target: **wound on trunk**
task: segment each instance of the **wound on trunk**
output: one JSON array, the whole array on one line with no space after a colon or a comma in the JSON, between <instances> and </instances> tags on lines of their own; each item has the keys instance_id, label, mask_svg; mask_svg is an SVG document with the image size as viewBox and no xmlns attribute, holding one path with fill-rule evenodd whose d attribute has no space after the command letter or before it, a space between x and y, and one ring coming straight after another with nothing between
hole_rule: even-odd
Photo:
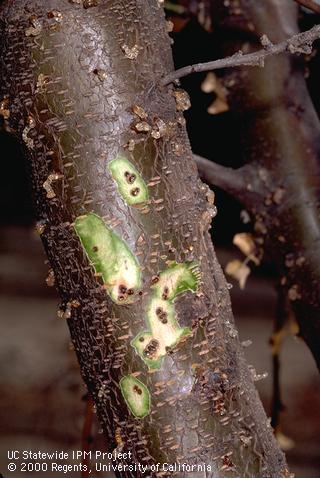
<instances>
[{"instance_id":1,"label":"wound on trunk","mask_svg":"<svg viewBox=\"0 0 320 478\"><path fill-rule=\"evenodd\" d=\"M108 166L110 172L117 185L119 193L127 204L133 206L144 203L149 199L148 189L140 174L132 163L122 156L119 156L110 162Z\"/></svg>"},{"instance_id":2,"label":"wound on trunk","mask_svg":"<svg viewBox=\"0 0 320 478\"><path fill-rule=\"evenodd\" d=\"M127 375L122 378L119 383L122 395L125 401L131 412L135 417L139 418L143 418L149 414L150 410L151 402L150 393L147 387L139 380L132 375Z\"/></svg>"},{"instance_id":3,"label":"wound on trunk","mask_svg":"<svg viewBox=\"0 0 320 478\"><path fill-rule=\"evenodd\" d=\"M157 277L156 283L151 286L152 290L152 295L146 313L146 319L148 330L142 331L132 340L131 344L142 359L152 369L160 369L162 360L166 353L180 341L182 337L189 335L191 333L191 329L187 327L180 327L176 317L174 302L177 295L190 290L196 293L200 277L200 273L198 264L194 262L180 264L176 263L170 266Z\"/></svg>"},{"instance_id":4,"label":"wound on trunk","mask_svg":"<svg viewBox=\"0 0 320 478\"><path fill-rule=\"evenodd\" d=\"M200 276L199 266L196 262L184 263L177 263L175 262L161 273L160 273L158 281L152 287L156 296L165 300L173 301L178 295L188 290L196 293Z\"/></svg>"},{"instance_id":5,"label":"wound on trunk","mask_svg":"<svg viewBox=\"0 0 320 478\"><path fill-rule=\"evenodd\" d=\"M141 286L141 268L136 258L126 243L105 224L102 218L93 213L78 217L75 221L74 227L89 260L98 275L102 277L104 286L112 300L118 304L127 304L133 302L137 291Z\"/></svg>"}]
</instances>

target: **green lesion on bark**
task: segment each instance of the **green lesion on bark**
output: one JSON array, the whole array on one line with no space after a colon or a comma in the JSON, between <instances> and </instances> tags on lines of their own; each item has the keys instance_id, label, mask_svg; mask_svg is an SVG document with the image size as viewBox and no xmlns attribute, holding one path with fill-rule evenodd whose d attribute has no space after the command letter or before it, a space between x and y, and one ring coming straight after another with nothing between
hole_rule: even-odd
<instances>
[{"instance_id":1,"label":"green lesion on bark","mask_svg":"<svg viewBox=\"0 0 320 478\"><path fill-rule=\"evenodd\" d=\"M201 276L198 263L192 262L179 264L175 262L166 269L160 273L158 277L154 279L154 283L151 287L154 291L155 296L165 300L172 301L180 294L189 290L196 293Z\"/></svg>"},{"instance_id":2,"label":"green lesion on bark","mask_svg":"<svg viewBox=\"0 0 320 478\"><path fill-rule=\"evenodd\" d=\"M133 206L146 202L149 198L148 189L143 179L138 171L132 163L126 158L122 156L118 156L117 158L111 161L108 165L111 174L117 185L119 193L127 204Z\"/></svg>"},{"instance_id":3,"label":"green lesion on bark","mask_svg":"<svg viewBox=\"0 0 320 478\"><path fill-rule=\"evenodd\" d=\"M135 417L141 419L147 416L150 412L151 400L150 393L148 389L142 382L132 375L129 375L122 378L119 383L123 397L130 410Z\"/></svg>"},{"instance_id":4,"label":"green lesion on bark","mask_svg":"<svg viewBox=\"0 0 320 478\"><path fill-rule=\"evenodd\" d=\"M141 285L141 268L136 258L125 242L105 224L102 218L95 214L92 213L79 217L75 220L74 227L89 260L98 275L102 277L103 283L109 295L114 302L121 305L132 303L136 298L137 291Z\"/></svg>"},{"instance_id":5,"label":"green lesion on bark","mask_svg":"<svg viewBox=\"0 0 320 478\"><path fill-rule=\"evenodd\" d=\"M175 262L153 279L152 292L150 301L146 311L146 322L149 329L138 334L131 343L136 351L148 366L150 369L157 369L161 367L162 359L172 348L176 346L183 337L188 336L191 332L190 327L180 327L176 317L176 311L174 303L177 296L187 291L197 292L199 281L201 276L197 262L183 263L177 263Z\"/></svg>"},{"instance_id":6,"label":"green lesion on bark","mask_svg":"<svg viewBox=\"0 0 320 478\"><path fill-rule=\"evenodd\" d=\"M149 327L148 331L144 331L138 334L131 343L135 350L149 367L153 369L157 369L161 367L162 359L172 347L173 347L185 336L190 334L191 330L189 327L180 327L176 318L176 311L173 303L156 297L152 297L146 313L147 323Z\"/></svg>"}]
</instances>

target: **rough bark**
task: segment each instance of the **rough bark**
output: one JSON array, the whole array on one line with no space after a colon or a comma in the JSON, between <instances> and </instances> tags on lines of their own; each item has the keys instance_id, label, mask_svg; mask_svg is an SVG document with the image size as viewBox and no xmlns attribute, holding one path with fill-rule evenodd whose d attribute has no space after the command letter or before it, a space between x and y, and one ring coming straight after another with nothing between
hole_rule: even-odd
<instances>
[{"instance_id":1,"label":"rough bark","mask_svg":"<svg viewBox=\"0 0 320 478\"><path fill-rule=\"evenodd\" d=\"M134 462L150 466L155 463L206 463L212 470L192 473L196 477L229 477L231 468L238 477L289 477L284 458L277 445L246 366L234 326L226 283L215 256L208 230L214 210L206 187L199 181L181 114L177 109L172 88L156 86L160 77L172 70L173 66L163 12L155 0L102 0L90 9L87 2L10 0L3 3L1 14L1 96L4 100L8 125L26 144L32 172L33 186L39 221L38 226L62 301L61 312L67 319L83 377L94 400L102 427L111 451L122 441L125 451L132 451ZM167 352L160 370L149 370L129 342L146 327L145 316L150 299L152 278L167 267L170 260L182 263L192 260L200 262L201 282L198 291L181 294L174 304L178 322L192 329L192 333ZM112 302L84 252L74 227L75 219L91 212L98 214L129 246L140 263L143 281L141 292L129 306ZM150 197L147 205L136 208L128 206L121 197L106 166L120 153L132 161L148 185ZM133 373L150 390L151 412L143 419L135 418L130 412L118 386L121 378ZM141 122L131 111L134 104L148 112L147 124L159 126L159 118L167 124L157 140L150 132L139 132L131 125ZM189 471L157 472L150 470L148 475L128 469L117 473L121 477L160 476L191 476Z\"/></svg>"},{"instance_id":2,"label":"rough bark","mask_svg":"<svg viewBox=\"0 0 320 478\"><path fill-rule=\"evenodd\" d=\"M228 99L233 113L237 116L242 133L243 154L246 165L238 171L247 187L243 188L229 186L229 191L239 198L254 216L256 232L263 239L265 252L275 260L282 278L281 282L288 294L289 299L298 321L301 335L306 341L319 367L320 361L320 230L319 218L320 168L319 162L320 146L320 124L308 92L304 76L304 65L302 61L285 54L266 60L264 68L242 68L226 74L225 83L229 90ZM217 36L223 35L223 54L231 54L241 48L248 52L261 48L260 37L265 34L274 44L298 33L297 16L297 6L289 0L271 0L267 2L257 2L249 0L230 1L227 8L221 0L212 2L213 8L212 18L216 21Z\"/></svg>"}]
</instances>

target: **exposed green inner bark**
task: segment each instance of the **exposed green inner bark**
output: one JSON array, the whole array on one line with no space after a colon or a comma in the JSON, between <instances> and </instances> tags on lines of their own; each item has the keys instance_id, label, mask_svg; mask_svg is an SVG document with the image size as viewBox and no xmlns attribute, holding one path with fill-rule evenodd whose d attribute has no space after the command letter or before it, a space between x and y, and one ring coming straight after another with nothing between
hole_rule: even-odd
<instances>
[{"instance_id":1,"label":"exposed green inner bark","mask_svg":"<svg viewBox=\"0 0 320 478\"><path fill-rule=\"evenodd\" d=\"M153 292L146 311L146 321L150 331L144 331L138 334L131 343L139 355L150 368L160 368L162 363L161 359L165 356L167 352L179 342L181 338L191 333L190 327L180 327L177 320L174 302L175 298L180 294L189 290L196 293L200 277L199 265L195 262L180 264L175 262L153 279Z\"/></svg>"},{"instance_id":2,"label":"exposed green inner bark","mask_svg":"<svg viewBox=\"0 0 320 478\"><path fill-rule=\"evenodd\" d=\"M123 396L130 410L134 416L141 419L148 415L150 412L150 408L151 400L149 391L145 385L139 380L132 375L129 375L122 378L119 383L121 390Z\"/></svg>"},{"instance_id":3,"label":"exposed green inner bark","mask_svg":"<svg viewBox=\"0 0 320 478\"><path fill-rule=\"evenodd\" d=\"M120 156L108 163L108 167L113 177L117 184L119 192L127 204L134 206L146 202L148 199L148 189L144 181L137 170L132 163L130 163L125 157Z\"/></svg>"},{"instance_id":4,"label":"exposed green inner bark","mask_svg":"<svg viewBox=\"0 0 320 478\"><path fill-rule=\"evenodd\" d=\"M162 363L162 359L170 349L176 345L183 336L190 334L191 330L189 327L180 327L176 318L176 311L173 303L156 297L152 297L146 313L147 323L150 331L144 331L138 334L131 343L141 357L150 368L160 368Z\"/></svg>"},{"instance_id":5,"label":"exposed green inner bark","mask_svg":"<svg viewBox=\"0 0 320 478\"><path fill-rule=\"evenodd\" d=\"M141 286L141 269L137 260L124 241L108 228L100 217L95 214L91 213L87 215L78 217L75 221L75 230L80 239L86 253L97 274L101 276L105 287L108 293L114 302L121 305L131 303L135 300L137 291Z\"/></svg>"},{"instance_id":6,"label":"exposed green inner bark","mask_svg":"<svg viewBox=\"0 0 320 478\"><path fill-rule=\"evenodd\" d=\"M198 285L200 278L199 265L195 262L189 262L191 263L178 264L174 263L160 273L159 278L155 280L156 283L152 286L156 296L165 300L173 301L179 294L189 290L193 292L197 292Z\"/></svg>"}]
</instances>

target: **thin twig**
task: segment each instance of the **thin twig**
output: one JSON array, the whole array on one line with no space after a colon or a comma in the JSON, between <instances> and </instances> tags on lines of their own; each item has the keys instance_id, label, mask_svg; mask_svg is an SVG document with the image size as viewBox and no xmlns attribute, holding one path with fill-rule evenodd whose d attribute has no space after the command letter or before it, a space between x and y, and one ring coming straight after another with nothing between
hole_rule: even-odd
<instances>
[{"instance_id":1,"label":"thin twig","mask_svg":"<svg viewBox=\"0 0 320 478\"><path fill-rule=\"evenodd\" d=\"M301 5L318 14L320 14L320 4L317 3L313 0L295 0L297 3Z\"/></svg>"},{"instance_id":2,"label":"thin twig","mask_svg":"<svg viewBox=\"0 0 320 478\"><path fill-rule=\"evenodd\" d=\"M265 59L270 56L279 54L283 52L288 52L292 54L307 53L311 53L311 47L314 41L320 38L320 25L316 25L309 30L293 36L277 44L272 44L271 42L267 41L265 36L262 37L264 48L255 52L247 54L244 54L241 50L229 57L208 62L191 65L176 70L164 77L161 81L161 85L166 85L180 78L196 72L210 71L229 67L250 66L256 66L263 67Z\"/></svg>"}]
</instances>

